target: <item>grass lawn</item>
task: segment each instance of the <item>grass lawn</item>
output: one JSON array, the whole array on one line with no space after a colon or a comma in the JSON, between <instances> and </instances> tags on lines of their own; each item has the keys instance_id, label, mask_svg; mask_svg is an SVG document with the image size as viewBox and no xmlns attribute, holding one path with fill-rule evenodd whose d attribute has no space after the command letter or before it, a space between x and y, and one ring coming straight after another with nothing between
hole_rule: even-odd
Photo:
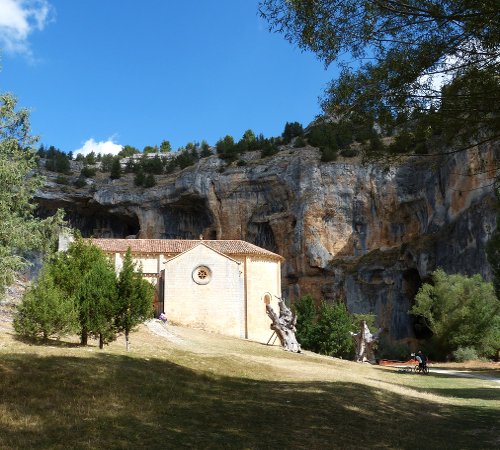
<instances>
[{"instance_id":1,"label":"grass lawn","mask_svg":"<svg viewBox=\"0 0 500 450\"><path fill-rule=\"evenodd\" d=\"M491 449L500 447L500 383L486 380L458 378L445 374L400 374L393 370L319 356L311 353L289 354L278 348L178 327L170 327L177 339L170 340L153 335L143 325L138 332L131 335L132 350L125 353L123 338L100 351L96 345L83 348L69 341L40 346L18 341L8 331L0 331L0 449L139 449L207 448L212 449L321 449L382 448ZM500 376L500 371L491 366L488 373ZM425 437L425 442L417 442L417 434Z\"/></svg>"}]
</instances>

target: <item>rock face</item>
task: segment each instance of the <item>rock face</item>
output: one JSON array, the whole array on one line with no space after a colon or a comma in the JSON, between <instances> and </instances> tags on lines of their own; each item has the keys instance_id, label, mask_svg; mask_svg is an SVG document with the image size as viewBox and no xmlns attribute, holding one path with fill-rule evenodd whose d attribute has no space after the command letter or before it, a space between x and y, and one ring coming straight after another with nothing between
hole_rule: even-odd
<instances>
[{"instance_id":1,"label":"rock face","mask_svg":"<svg viewBox=\"0 0 500 450\"><path fill-rule=\"evenodd\" d=\"M42 216L62 207L67 211L68 220L86 236L106 237L181 238L243 239L280 254L286 258L283 268L283 295L293 300L306 293L329 300L342 299L351 312L377 313L378 326L384 328L394 340L415 336L414 325L408 311L422 282L428 281L431 272L440 266L449 273L480 274L491 280L491 271L486 261L485 246L496 226L494 193L490 177L500 154L500 144L451 155L438 161L430 169L428 160L411 159L394 166L355 163L350 160L322 163L316 148L286 149L269 159L251 159L243 167L227 167L215 156L202 159L197 164L173 175L157 176L157 186L149 189L135 188L131 174L113 181L104 176L82 190L49 181L38 197L39 211Z\"/></svg>"}]
</instances>

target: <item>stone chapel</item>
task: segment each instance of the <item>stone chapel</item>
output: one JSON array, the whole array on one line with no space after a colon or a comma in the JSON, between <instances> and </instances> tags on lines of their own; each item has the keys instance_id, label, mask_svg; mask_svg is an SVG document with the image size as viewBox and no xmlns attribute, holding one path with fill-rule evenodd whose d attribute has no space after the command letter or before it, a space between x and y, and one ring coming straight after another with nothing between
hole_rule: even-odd
<instances>
[{"instance_id":1,"label":"stone chapel","mask_svg":"<svg viewBox=\"0 0 500 450\"><path fill-rule=\"evenodd\" d=\"M113 259L117 272L121 269L124 256L129 246L136 266L141 267L144 276L156 285L155 311L157 315L164 312L170 322L264 343L267 343L272 333L270 326L271 322L266 313L266 305L270 304L275 311L279 311L277 298L281 296L281 263L284 259L279 255L242 240L118 239L92 239L93 243L100 248Z\"/></svg>"}]
</instances>

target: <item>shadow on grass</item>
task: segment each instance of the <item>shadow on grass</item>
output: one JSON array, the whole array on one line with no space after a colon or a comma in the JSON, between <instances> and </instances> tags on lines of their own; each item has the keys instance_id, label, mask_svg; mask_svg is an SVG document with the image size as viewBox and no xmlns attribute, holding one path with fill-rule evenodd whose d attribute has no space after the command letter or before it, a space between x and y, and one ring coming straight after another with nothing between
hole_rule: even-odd
<instances>
[{"instance_id":1,"label":"shadow on grass","mask_svg":"<svg viewBox=\"0 0 500 450\"><path fill-rule=\"evenodd\" d=\"M81 344L73 342L62 341L58 339L54 339L48 338L49 339L37 338L32 338L20 335L16 333L11 334L15 340L28 345L46 346L50 347L67 348L76 348L81 346Z\"/></svg>"},{"instance_id":2,"label":"shadow on grass","mask_svg":"<svg viewBox=\"0 0 500 450\"><path fill-rule=\"evenodd\" d=\"M116 355L101 354L88 358L54 356L42 357L8 354L0 362L0 448L92 449L97 448L163 449L192 448L234 449L298 448L317 449L343 448L415 448L414 436L416 430L425 430L426 448L487 448L493 446L494 430L500 419L499 410L439 405L361 384L322 382L274 382L206 375L163 360L148 360Z\"/></svg>"}]
</instances>

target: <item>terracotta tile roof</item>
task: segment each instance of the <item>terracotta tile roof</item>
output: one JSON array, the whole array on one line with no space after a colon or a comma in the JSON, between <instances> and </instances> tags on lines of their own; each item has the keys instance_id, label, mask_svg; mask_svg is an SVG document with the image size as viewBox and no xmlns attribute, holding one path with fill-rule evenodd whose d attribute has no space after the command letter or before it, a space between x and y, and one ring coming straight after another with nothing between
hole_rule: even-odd
<instances>
[{"instance_id":1,"label":"terracotta tile roof","mask_svg":"<svg viewBox=\"0 0 500 450\"><path fill-rule=\"evenodd\" d=\"M201 243L221 253L229 256L240 255L253 255L266 256L275 259L283 260L282 256L242 240L201 240L161 239L93 239L91 241L105 252L116 252L125 253L129 246L134 253L158 253L167 254L173 256L186 251Z\"/></svg>"}]
</instances>

